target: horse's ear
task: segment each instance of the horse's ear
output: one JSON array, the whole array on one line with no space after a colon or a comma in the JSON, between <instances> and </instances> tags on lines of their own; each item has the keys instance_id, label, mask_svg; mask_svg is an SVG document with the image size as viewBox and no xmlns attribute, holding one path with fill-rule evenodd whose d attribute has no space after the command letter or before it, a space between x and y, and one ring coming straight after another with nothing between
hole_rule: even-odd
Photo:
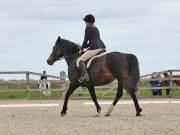
<instances>
[{"instance_id":1,"label":"horse's ear","mask_svg":"<svg viewBox=\"0 0 180 135\"><path fill-rule=\"evenodd\" d=\"M57 40L59 41L61 38L59 35Z\"/></svg>"},{"instance_id":2,"label":"horse's ear","mask_svg":"<svg viewBox=\"0 0 180 135\"><path fill-rule=\"evenodd\" d=\"M56 41L56 44L60 42L61 38L59 35Z\"/></svg>"}]
</instances>

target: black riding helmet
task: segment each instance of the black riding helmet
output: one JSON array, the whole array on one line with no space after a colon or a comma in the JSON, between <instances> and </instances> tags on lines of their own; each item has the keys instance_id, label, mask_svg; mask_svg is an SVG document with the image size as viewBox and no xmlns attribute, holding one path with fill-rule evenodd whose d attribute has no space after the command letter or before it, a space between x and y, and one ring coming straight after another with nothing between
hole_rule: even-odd
<instances>
[{"instance_id":1,"label":"black riding helmet","mask_svg":"<svg viewBox=\"0 0 180 135\"><path fill-rule=\"evenodd\" d=\"M44 71L43 69L43 73L46 73L45 69Z\"/></svg>"},{"instance_id":2,"label":"black riding helmet","mask_svg":"<svg viewBox=\"0 0 180 135\"><path fill-rule=\"evenodd\" d=\"M95 22L95 17L91 14L89 14L87 15L82 19L86 22L93 23Z\"/></svg>"}]
</instances>

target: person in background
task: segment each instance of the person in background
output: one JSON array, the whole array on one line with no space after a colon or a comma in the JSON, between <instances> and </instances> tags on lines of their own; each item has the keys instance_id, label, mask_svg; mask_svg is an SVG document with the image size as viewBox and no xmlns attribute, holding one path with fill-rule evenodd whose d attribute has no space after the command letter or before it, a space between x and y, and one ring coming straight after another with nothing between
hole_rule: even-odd
<instances>
[{"instance_id":1,"label":"person in background","mask_svg":"<svg viewBox=\"0 0 180 135\"><path fill-rule=\"evenodd\" d=\"M159 79L163 79L162 78L161 74L156 74L154 71L153 75L154 74L151 78L152 80L150 82L152 89L151 89L153 96L162 96L162 88L161 88L163 84L162 80Z\"/></svg>"},{"instance_id":2,"label":"person in background","mask_svg":"<svg viewBox=\"0 0 180 135\"><path fill-rule=\"evenodd\" d=\"M46 80L45 82L46 84L46 89L48 89L48 84L46 83L47 79L47 75L45 70L44 69L43 73L40 78L41 81Z\"/></svg>"},{"instance_id":3,"label":"person in background","mask_svg":"<svg viewBox=\"0 0 180 135\"><path fill-rule=\"evenodd\" d=\"M46 71L44 69L42 76L41 74L40 80L47 80L47 78Z\"/></svg>"},{"instance_id":4,"label":"person in background","mask_svg":"<svg viewBox=\"0 0 180 135\"><path fill-rule=\"evenodd\" d=\"M167 86L166 91L166 95L169 96L170 96L170 91L171 91L170 86L170 82L169 78L170 80L168 73L163 73L164 78L169 80L164 80L164 84L166 88Z\"/></svg>"},{"instance_id":5,"label":"person in background","mask_svg":"<svg viewBox=\"0 0 180 135\"><path fill-rule=\"evenodd\" d=\"M152 73L155 74L151 76L151 80L152 79L150 82L152 89L151 88L152 94L153 96L157 96L159 93L159 89L158 89L154 87L158 87L159 83L158 80L154 80L158 77L157 76L155 73L156 72Z\"/></svg>"},{"instance_id":6,"label":"person in background","mask_svg":"<svg viewBox=\"0 0 180 135\"><path fill-rule=\"evenodd\" d=\"M158 91L158 95L161 96L162 96L162 91L163 81L159 79L163 79L162 78L162 75L160 74L159 73L157 77L159 80L158 81L158 88L159 86Z\"/></svg>"}]
</instances>

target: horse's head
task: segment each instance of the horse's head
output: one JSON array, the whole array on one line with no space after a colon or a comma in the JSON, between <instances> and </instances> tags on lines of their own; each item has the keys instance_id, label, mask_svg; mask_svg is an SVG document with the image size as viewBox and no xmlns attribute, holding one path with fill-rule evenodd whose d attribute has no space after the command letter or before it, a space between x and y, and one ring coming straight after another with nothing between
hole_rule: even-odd
<instances>
[{"instance_id":1,"label":"horse's head","mask_svg":"<svg viewBox=\"0 0 180 135\"><path fill-rule=\"evenodd\" d=\"M56 42L54 48L53 46L53 50L47 61L47 62L49 65L53 65L54 62L61 59L63 57L68 58L66 57L72 58L76 58L74 57L78 56L78 53L80 49L80 47L74 43L67 40L61 39L60 36L59 36Z\"/></svg>"},{"instance_id":2,"label":"horse's head","mask_svg":"<svg viewBox=\"0 0 180 135\"><path fill-rule=\"evenodd\" d=\"M53 48L52 52L49 57L47 61L47 62L49 65L53 65L54 62L60 59L64 56L63 52L63 48L62 39L59 37L61 36L59 36Z\"/></svg>"}]
</instances>

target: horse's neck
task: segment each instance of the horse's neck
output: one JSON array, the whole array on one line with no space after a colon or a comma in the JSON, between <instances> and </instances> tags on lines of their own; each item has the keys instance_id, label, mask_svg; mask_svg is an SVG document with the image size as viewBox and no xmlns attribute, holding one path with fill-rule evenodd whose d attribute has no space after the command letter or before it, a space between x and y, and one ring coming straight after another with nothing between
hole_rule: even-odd
<instances>
[{"instance_id":1,"label":"horse's neck","mask_svg":"<svg viewBox=\"0 0 180 135\"><path fill-rule=\"evenodd\" d=\"M70 57L65 58L66 62L68 66L68 68L74 68L72 67L76 66L76 62L78 57L79 56L75 55Z\"/></svg>"},{"instance_id":2,"label":"horse's neck","mask_svg":"<svg viewBox=\"0 0 180 135\"><path fill-rule=\"evenodd\" d=\"M78 56L78 49L79 49L77 45L75 43L65 40L64 39L64 43L67 45L63 46L66 48L64 54L65 59L68 66L68 70L72 71L73 72L76 67L76 63Z\"/></svg>"}]
</instances>

